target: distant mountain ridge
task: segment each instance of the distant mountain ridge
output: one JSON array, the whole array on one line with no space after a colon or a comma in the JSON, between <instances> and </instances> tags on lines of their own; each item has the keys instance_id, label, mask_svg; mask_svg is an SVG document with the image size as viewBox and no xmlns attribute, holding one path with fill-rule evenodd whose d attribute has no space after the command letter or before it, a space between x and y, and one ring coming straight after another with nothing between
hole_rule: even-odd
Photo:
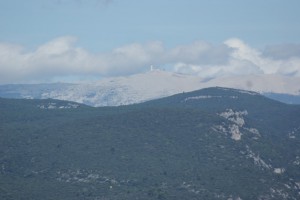
<instances>
[{"instance_id":1,"label":"distant mountain ridge","mask_svg":"<svg viewBox=\"0 0 300 200\"><path fill-rule=\"evenodd\" d=\"M144 73L124 77L106 78L101 80L92 82L70 83L38 84L0 85L0 97L17 98L25 98L44 99L51 98L55 99L73 101L97 107L102 106L113 106L133 104L168 96L184 92L188 92L199 89L217 86L224 87L256 91L262 94L266 93L270 97L288 103L300 103L300 78L290 78L281 76L269 75L258 75L242 76L219 78L207 80L194 76L180 74L158 70L155 70Z\"/></svg>"}]
</instances>

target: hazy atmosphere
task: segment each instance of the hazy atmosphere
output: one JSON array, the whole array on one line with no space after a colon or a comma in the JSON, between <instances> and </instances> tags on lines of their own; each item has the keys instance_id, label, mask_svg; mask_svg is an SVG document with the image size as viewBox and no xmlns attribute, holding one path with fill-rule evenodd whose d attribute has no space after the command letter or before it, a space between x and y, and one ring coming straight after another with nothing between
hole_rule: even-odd
<instances>
[{"instance_id":1,"label":"hazy atmosphere","mask_svg":"<svg viewBox=\"0 0 300 200\"><path fill-rule=\"evenodd\" d=\"M300 1L296 0L283 1L279 0L248 0L244 1L236 0L213 0L209 1L195 0L184 1L180 0L155 0L151 1L139 0L45 0L41 1L35 0L20 1L16 0L0 0L0 84L17 83L30 83L87 80L93 80L105 77L136 74L147 71L153 65L163 70L201 76L201 78L211 78L236 75L261 74L275 74L296 77L300 77Z\"/></svg>"},{"instance_id":2,"label":"hazy atmosphere","mask_svg":"<svg viewBox=\"0 0 300 200\"><path fill-rule=\"evenodd\" d=\"M0 0L0 200L148 200L300 200L300 0L110 0Z\"/></svg>"}]
</instances>

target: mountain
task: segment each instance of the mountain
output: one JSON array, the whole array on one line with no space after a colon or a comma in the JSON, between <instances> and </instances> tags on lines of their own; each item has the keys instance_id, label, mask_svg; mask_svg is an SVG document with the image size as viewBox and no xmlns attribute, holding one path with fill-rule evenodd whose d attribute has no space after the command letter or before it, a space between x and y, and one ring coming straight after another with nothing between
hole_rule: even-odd
<instances>
[{"instance_id":1,"label":"mountain","mask_svg":"<svg viewBox=\"0 0 300 200\"><path fill-rule=\"evenodd\" d=\"M89 200L108 199L124 200L129 199L170 199L174 200L213 199L255 200L266 199L300 199L300 106L284 104L267 98L257 93L243 90L215 87L190 92L186 92L160 99L127 106L94 108L78 103L49 99L42 100L16 99L0 99L0 199L61 199L68 200L85 199Z\"/></svg>"},{"instance_id":2,"label":"mountain","mask_svg":"<svg viewBox=\"0 0 300 200\"><path fill-rule=\"evenodd\" d=\"M199 85L202 81L197 77L155 70L150 72L124 77L108 78L93 82L85 82L78 84L59 84L14 85L4 85L0 86L0 96L4 97L25 98L32 98L43 99L50 98L63 100L76 101L76 102L98 107L99 106L108 106L125 105L137 103L149 100L172 95L184 91L189 91L198 89Z\"/></svg>"},{"instance_id":3,"label":"mountain","mask_svg":"<svg viewBox=\"0 0 300 200\"><path fill-rule=\"evenodd\" d=\"M292 95L288 94L272 93L264 93L265 96L272 99L285 103L290 104L300 104L300 95Z\"/></svg>"},{"instance_id":4,"label":"mountain","mask_svg":"<svg viewBox=\"0 0 300 200\"><path fill-rule=\"evenodd\" d=\"M300 98L300 85L299 87L300 78L296 78L270 75L258 75L240 76L219 78L208 80L202 79L197 76L186 75L158 70L153 70L148 72L125 77L105 78L101 80L92 82L84 82L73 84L62 83L50 84L38 84L0 85L0 97L13 98L28 98L45 99L49 98L70 101L74 101L96 107L103 106L110 106L125 105L143 102L184 92L188 92L204 88L217 86L233 88L256 91L263 94L265 93L272 94L268 96L274 98L278 97L277 93L286 98L276 99L287 102L298 102L288 96L293 94L296 98Z\"/></svg>"}]
</instances>

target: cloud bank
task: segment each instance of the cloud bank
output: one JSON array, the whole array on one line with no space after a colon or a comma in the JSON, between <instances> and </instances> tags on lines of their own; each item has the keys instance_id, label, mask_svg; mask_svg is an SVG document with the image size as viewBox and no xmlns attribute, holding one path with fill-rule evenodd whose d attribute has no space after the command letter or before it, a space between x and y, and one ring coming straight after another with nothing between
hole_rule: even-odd
<instances>
[{"instance_id":1,"label":"cloud bank","mask_svg":"<svg viewBox=\"0 0 300 200\"><path fill-rule=\"evenodd\" d=\"M149 69L150 65L176 72L197 75L203 78L210 78L239 75L256 74L275 74L289 76L300 77L300 45L291 44L287 45L268 46L262 51L252 48L240 39L230 39L221 44L216 45L203 41L196 41L192 44L182 45L169 49L165 48L162 42L156 41L142 44L135 43L113 49L109 52L93 53L77 45L77 38L70 36L57 38L42 45L31 51L22 46L8 43L0 43L0 84L13 83L40 82L50 82L54 80L63 80L68 77L78 77L82 78L127 75L143 72Z\"/></svg>"}]
</instances>

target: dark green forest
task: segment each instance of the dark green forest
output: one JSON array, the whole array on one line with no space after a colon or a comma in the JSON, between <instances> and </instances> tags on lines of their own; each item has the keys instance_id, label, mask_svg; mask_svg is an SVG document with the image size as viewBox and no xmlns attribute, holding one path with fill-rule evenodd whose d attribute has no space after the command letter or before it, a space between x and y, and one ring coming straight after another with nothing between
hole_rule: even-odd
<instances>
[{"instance_id":1,"label":"dark green forest","mask_svg":"<svg viewBox=\"0 0 300 200\"><path fill-rule=\"evenodd\" d=\"M116 200L151 199L156 200L231 199L235 200L274 199L300 199L300 106L283 104L252 92L216 87L188 93L184 93L165 98L128 106L94 108L81 104L50 99L42 100L8 99L0 98L0 199L7 200L77 200Z\"/></svg>"}]
</instances>

